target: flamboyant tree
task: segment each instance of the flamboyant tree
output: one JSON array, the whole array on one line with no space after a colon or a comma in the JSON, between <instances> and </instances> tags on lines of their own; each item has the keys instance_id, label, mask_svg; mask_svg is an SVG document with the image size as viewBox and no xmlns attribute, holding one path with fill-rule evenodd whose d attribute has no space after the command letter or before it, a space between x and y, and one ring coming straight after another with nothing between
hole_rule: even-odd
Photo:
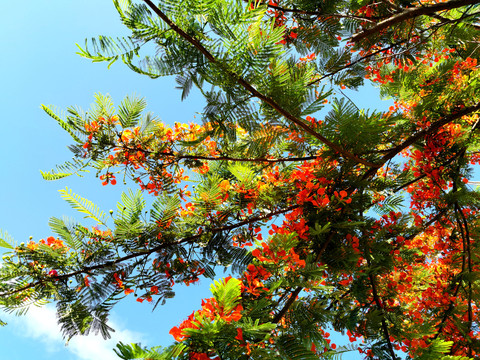
<instances>
[{"instance_id":1,"label":"flamboyant tree","mask_svg":"<svg viewBox=\"0 0 480 360\"><path fill-rule=\"evenodd\" d=\"M138 301L161 303L174 295L175 283L194 283L202 277L215 278L216 268L230 265L234 276L216 281L210 298L170 332L176 343L165 349L119 344L116 351L122 359L331 359L348 350L358 351L369 359L473 359L480 355L479 303L479 195L468 181L480 160L478 131L479 117L479 0L421 1L242 0L113 1L131 36L123 38L98 37L81 48L81 55L94 61L122 61L134 71L154 78L175 75L184 99L194 84L206 100L201 123L167 125L147 113L144 99L126 98L116 109L109 97L97 95L95 104L87 113L72 107L64 118L47 107L43 109L72 136L74 159L43 175L49 181L92 169L105 185L115 185L118 179L130 178L139 190L126 192L110 218L87 200L65 189L61 196L96 224L92 227L53 217L50 223L54 235L40 241L17 245L3 238L0 245L10 250L0 269L0 304L7 309L22 309L37 302L54 301L65 337L96 331L107 337L111 329L105 324L110 310L125 295L136 296ZM347 98L335 96L345 88L359 88L369 80L395 101L388 112L361 110ZM338 348L329 339L329 328L347 334L353 345ZM144 195L155 198L147 213Z\"/></svg>"}]
</instances>

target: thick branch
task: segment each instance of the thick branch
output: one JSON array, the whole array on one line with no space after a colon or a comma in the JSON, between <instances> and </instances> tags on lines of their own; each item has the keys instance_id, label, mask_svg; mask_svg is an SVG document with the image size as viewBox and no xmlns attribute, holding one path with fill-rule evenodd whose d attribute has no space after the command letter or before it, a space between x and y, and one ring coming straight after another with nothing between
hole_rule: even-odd
<instances>
[{"instance_id":1,"label":"thick branch","mask_svg":"<svg viewBox=\"0 0 480 360\"><path fill-rule=\"evenodd\" d=\"M442 319L438 325L438 329L433 339L436 339L442 332L448 318L455 305L455 301L450 300L448 307L445 311L443 315ZM459 226L460 231L463 243L465 241L464 238L463 230L460 224L458 217L457 209L457 205L455 205L455 215L457 223ZM452 286L454 286L453 298L455 299L457 297L460 287L461 282L458 280L457 284L453 283ZM465 251L462 252L462 265L460 273L461 275L465 270L465 266L466 260ZM453 183L453 192L457 192L457 186L454 180ZM465 250L465 245L464 248L463 250Z\"/></svg>"},{"instance_id":2,"label":"thick branch","mask_svg":"<svg viewBox=\"0 0 480 360\"><path fill-rule=\"evenodd\" d=\"M440 322L438 325L438 329L434 336L433 335L433 339L437 339L442 332L448 318L455 305L454 301L450 301L448 308L446 309ZM460 283L457 283L451 297L456 298L458 294L460 287Z\"/></svg>"},{"instance_id":3,"label":"thick branch","mask_svg":"<svg viewBox=\"0 0 480 360\"><path fill-rule=\"evenodd\" d=\"M468 17L473 16L474 16L474 14L473 14L464 15L461 17L457 19L449 19L436 14L431 14L433 15L429 15L429 16L438 20L442 22L442 24L445 24L460 21ZM468 25L478 30L480 30L480 26L476 24L469 23ZM479 14L477 13L475 13L475 15L477 15Z\"/></svg>"},{"instance_id":4,"label":"thick branch","mask_svg":"<svg viewBox=\"0 0 480 360\"><path fill-rule=\"evenodd\" d=\"M302 129L306 132L319 140L328 147L344 156L346 158L353 160L358 163L371 167L376 167L376 165L353 154L347 151L318 133L308 126L300 119L296 117L278 104L271 98L259 92L249 83L239 75L225 68L224 72L250 93L272 107L274 109L281 115ZM182 30L171 20L156 6L149 0L143 0L156 14L172 28L175 32L194 46L212 63L220 65L218 61L199 41Z\"/></svg>"},{"instance_id":5,"label":"thick branch","mask_svg":"<svg viewBox=\"0 0 480 360\"><path fill-rule=\"evenodd\" d=\"M420 131L416 133L407 139L402 143L390 150L382 159L382 163L384 163L391 159L403 150L425 136L433 133L443 126L449 123L473 112L480 110L480 103L463 109L447 116L440 120L434 123L428 128Z\"/></svg>"},{"instance_id":6,"label":"thick branch","mask_svg":"<svg viewBox=\"0 0 480 360\"><path fill-rule=\"evenodd\" d=\"M446 161L439 165L432 168L432 172L434 170L438 170L450 164L459 158L464 156L466 152L466 148L463 148L462 150ZM395 193L409 186L426 177L427 175L425 172L417 177L398 187L393 190L394 194Z\"/></svg>"},{"instance_id":7,"label":"thick branch","mask_svg":"<svg viewBox=\"0 0 480 360\"><path fill-rule=\"evenodd\" d=\"M464 116L480 110L480 103L463 109L452 114L446 116L434 123L429 127L418 132L408 138L400 144L389 150L385 156L381 159L380 166L381 166L391 159L397 155L402 151L422 138L437 131L441 127ZM363 177L365 179L371 176L375 173L377 169L372 168L367 171Z\"/></svg>"},{"instance_id":8,"label":"thick branch","mask_svg":"<svg viewBox=\"0 0 480 360\"><path fill-rule=\"evenodd\" d=\"M465 156L467 149L467 147L465 147L462 149L452 157L448 160L438 166L437 166L431 169L433 170L438 169L450 164L454 161ZM424 173L420 175L414 179L400 186L395 189L394 190L395 193L412 184L422 179L428 175ZM471 137L473 133L477 128L480 123L480 119L479 119L471 126L470 133L469 137Z\"/></svg>"},{"instance_id":9,"label":"thick branch","mask_svg":"<svg viewBox=\"0 0 480 360\"><path fill-rule=\"evenodd\" d=\"M296 298L303 289L303 287L299 286L293 291L283 307L276 315L272 321L274 323L278 323L284 316L288 310L293 304L295 302Z\"/></svg>"},{"instance_id":10,"label":"thick branch","mask_svg":"<svg viewBox=\"0 0 480 360\"><path fill-rule=\"evenodd\" d=\"M326 74L322 75L321 77L310 82L308 85L311 85L321 81L326 78L330 77L342 71L352 67L358 63L359 63L365 60L378 54L389 50L405 42L405 40L404 39L389 46L387 47L376 50L353 61L341 67L336 70Z\"/></svg>"},{"instance_id":11,"label":"thick branch","mask_svg":"<svg viewBox=\"0 0 480 360\"><path fill-rule=\"evenodd\" d=\"M463 211L457 201L455 204L455 209L458 215L460 215L462 222L460 223L459 219L457 220L460 229L464 244L464 248L463 250L466 255L467 265L469 275L473 272L471 254L470 234L467 220ZM468 292L467 317L468 321L467 324L468 328L468 332L470 332L472 327L473 320L472 299L472 284L471 277L469 277L468 282ZM469 356L472 356L471 352L472 350L469 345ZM463 230L462 228L462 224L463 222Z\"/></svg>"},{"instance_id":12,"label":"thick branch","mask_svg":"<svg viewBox=\"0 0 480 360\"><path fill-rule=\"evenodd\" d=\"M382 311L382 321L381 319L382 326L382 330L384 334L392 360L396 360L396 358L394 350L391 342L390 339L389 331L385 320L383 307L377 292L376 286L373 275L371 274L370 273L369 277L372 288L372 289L374 300L379 310Z\"/></svg>"},{"instance_id":13,"label":"thick branch","mask_svg":"<svg viewBox=\"0 0 480 360\"><path fill-rule=\"evenodd\" d=\"M332 72L323 75L319 78L312 81L309 85L319 82L324 79L332 76L339 72L347 69L352 67L357 64L374 56L380 53L384 53L398 46L409 42L409 39L400 39L394 43L387 46L368 53L368 54L358 58L351 62ZM376 59L378 61L387 58L393 58L396 56L410 52L411 50L419 45L419 43L412 43L411 46L407 47L401 51L384 56ZM448 23L456 22L464 19L467 16L464 16L458 19L452 20L445 19L444 23L438 24L432 25L432 26L422 30L419 32L425 32L439 27ZM434 30L427 38L427 39L433 35L436 30ZM422 43L426 42L426 39L424 39L420 42ZM474 14L469 14L470 17Z\"/></svg>"},{"instance_id":14,"label":"thick branch","mask_svg":"<svg viewBox=\"0 0 480 360\"><path fill-rule=\"evenodd\" d=\"M378 33L385 29L389 28L406 20L418 17L424 15L431 15L440 11L449 10L470 5L479 4L480 0L454 0L452 1L436 3L436 4L406 9L402 12L380 22L376 25L363 31L353 35L349 40L353 42L358 42L368 37L373 34Z\"/></svg>"},{"instance_id":15,"label":"thick branch","mask_svg":"<svg viewBox=\"0 0 480 360\"><path fill-rule=\"evenodd\" d=\"M284 158L237 158L226 156L211 157L207 156L187 155L181 155L176 158L181 159L206 160L213 161L219 161L223 160L228 161L244 162L267 163L289 162L306 161L318 159L318 156L308 156L304 157ZM171 156L175 156L173 153ZM166 155L170 156L169 154Z\"/></svg>"}]
</instances>

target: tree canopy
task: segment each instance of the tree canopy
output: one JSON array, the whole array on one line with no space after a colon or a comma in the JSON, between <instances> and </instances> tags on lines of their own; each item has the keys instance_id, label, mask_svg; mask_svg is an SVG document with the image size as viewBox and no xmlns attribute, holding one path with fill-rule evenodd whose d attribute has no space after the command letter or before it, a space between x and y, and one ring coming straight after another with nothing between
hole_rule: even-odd
<instances>
[{"instance_id":1,"label":"tree canopy","mask_svg":"<svg viewBox=\"0 0 480 360\"><path fill-rule=\"evenodd\" d=\"M93 107L87 111L72 106L63 115L44 105L44 111L72 136L73 159L42 175L50 181L92 170L107 187L129 178L137 188L124 193L111 215L67 188L61 192L63 198L90 222L53 217L50 222L53 236L17 244L4 232L0 244L9 251L0 266L0 306L21 313L31 305L54 301L65 338L94 332L109 337L108 313L125 296L137 296L137 301L161 304L174 296L175 283L195 284L202 277L215 279L219 268L230 267L233 276L214 281L211 298L170 332L175 341L171 347L147 349L138 344L118 344L116 351L121 359L333 359L348 351L358 351L367 359L427 359L461 360L480 356L479 302L480 298L479 218L480 196L471 177L479 162L479 0L423 1L240 0L112 1L130 35L126 38L99 36L80 47L80 55L93 61L122 62L133 71L151 77L175 76L183 100L195 85L206 100L198 123L166 125L146 110L147 104L143 98L127 97L116 107L111 98L97 93ZM388 112L360 109L341 91L346 88L360 90L366 81L375 84L394 104ZM329 328L347 335L352 344L338 347L329 340Z\"/></svg>"}]
</instances>

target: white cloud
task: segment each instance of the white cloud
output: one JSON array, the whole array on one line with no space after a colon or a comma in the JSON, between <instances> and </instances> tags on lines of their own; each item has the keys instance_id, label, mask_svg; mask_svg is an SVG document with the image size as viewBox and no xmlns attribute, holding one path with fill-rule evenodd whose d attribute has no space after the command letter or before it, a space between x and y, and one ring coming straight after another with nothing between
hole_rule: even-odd
<instances>
[{"instance_id":1,"label":"white cloud","mask_svg":"<svg viewBox=\"0 0 480 360\"><path fill-rule=\"evenodd\" d=\"M31 307L25 316L18 317L7 315L4 320L8 321L7 327L11 327L13 331L18 336L27 337L43 343L47 352L54 353L64 349L72 354L75 360L120 360L112 350L119 341L126 343L144 342L145 335L125 329L113 321L108 322L110 326L116 330L112 334L112 338L108 340L104 340L101 335L77 336L71 339L66 348L65 343L60 332L60 328L57 322L55 309L49 305L42 307Z\"/></svg>"}]
</instances>

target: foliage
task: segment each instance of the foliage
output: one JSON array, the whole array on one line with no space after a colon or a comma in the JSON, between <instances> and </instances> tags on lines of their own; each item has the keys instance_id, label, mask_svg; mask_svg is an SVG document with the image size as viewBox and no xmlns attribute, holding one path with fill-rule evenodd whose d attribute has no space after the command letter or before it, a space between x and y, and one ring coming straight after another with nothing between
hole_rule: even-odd
<instances>
[{"instance_id":1,"label":"foliage","mask_svg":"<svg viewBox=\"0 0 480 360\"><path fill-rule=\"evenodd\" d=\"M131 36L126 38L98 37L81 48L79 54L93 61L122 61L132 70L153 78L175 75L183 100L195 85L207 101L199 123L166 125L147 112L145 99L127 97L116 109L110 97L96 94L94 106L87 112L71 107L65 116L48 107L42 108L72 136L73 159L43 177L53 180L94 169L104 185L115 185L117 176L130 177L140 190L124 192L111 221L96 205L67 189L61 191L63 199L97 225L88 227L73 220L52 218L50 225L57 237L17 245L5 233L0 242L9 252L0 269L0 305L17 313L31 305L54 300L65 337L93 331L109 337L108 313L119 300L133 292L139 302L161 304L174 296L174 283L192 284L202 277L215 278L217 266L230 266L234 276L214 282L211 297L170 333L176 342L167 349L118 344L116 351L121 359L336 359L347 351L358 351L368 359L477 359L480 353L479 306L479 193L468 184L479 161L479 47L478 2L471 0L428 1L379 1L283 0L275 1L164 0L155 5L150 0L113 2ZM378 85L383 95L395 100L388 112L360 110L348 98L336 97L344 88L359 89L366 79ZM353 345L338 347L329 340L328 327L347 335ZM146 210L145 194L155 197L150 211ZM154 47L155 56L140 55Z\"/></svg>"}]
</instances>

